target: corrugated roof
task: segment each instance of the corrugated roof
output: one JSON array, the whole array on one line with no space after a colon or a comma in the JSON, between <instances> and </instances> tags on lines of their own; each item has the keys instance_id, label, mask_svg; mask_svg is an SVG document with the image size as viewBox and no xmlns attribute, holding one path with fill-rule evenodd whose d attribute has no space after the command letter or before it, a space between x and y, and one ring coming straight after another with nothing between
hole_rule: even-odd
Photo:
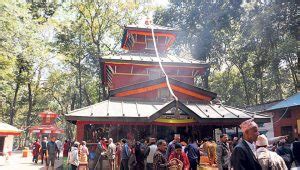
<instances>
[{"instance_id":1,"label":"corrugated roof","mask_svg":"<svg viewBox=\"0 0 300 170\"><path fill-rule=\"evenodd\" d=\"M136 118L133 120L140 121L144 121L156 114L162 109L167 106L175 102L176 101L160 102L132 100L115 98L110 99L90 106L70 112L67 116L67 120L80 120L83 116L86 121L87 119L94 120L100 120L95 118L104 118L101 120L105 121L112 120L111 118L118 118L117 122L118 121L125 121L125 119ZM217 104L203 103L190 103L186 104L180 103L193 112L190 113L198 116L199 119L249 119L253 117L259 119L268 119L269 117L265 115L261 114L256 114L254 117L254 113L243 110L236 108L231 107Z\"/></svg>"},{"instance_id":2,"label":"corrugated roof","mask_svg":"<svg viewBox=\"0 0 300 170\"><path fill-rule=\"evenodd\" d=\"M17 128L13 126L6 123L4 123L0 122L0 134L3 133L10 134L10 133L14 134L17 133L17 134L22 132L22 130L20 130Z\"/></svg>"},{"instance_id":3,"label":"corrugated roof","mask_svg":"<svg viewBox=\"0 0 300 170\"><path fill-rule=\"evenodd\" d=\"M282 101L283 100L275 100L277 101L273 101L265 103L254 105L249 106L245 106L245 110L252 112L263 112L267 110L269 108Z\"/></svg>"},{"instance_id":4,"label":"corrugated roof","mask_svg":"<svg viewBox=\"0 0 300 170\"><path fill-rule=\"evenodd\" d=\"M267 109L267 111L279 109L284 108L296 106L299 106L300 104L300 92L297 93L286 99Z\"/></svg>"},{"instance_id":5,"label":"corrugated roof","mask_svg":"<svg viewBox=\"0 0 300 170\"><path fill-rule=\"evenodd\" d=\"M83 117L81 116L98 117L122 117L120 118L129 117L148 117L155 113L169 103L165 102L167 103L151 102L147 102L135 100L124 100L111 98L111 99L86 107L72 111L66 116L76 116Z\"/></svg>"},{"instance_id":6,"label":"corrugated roof","mask_svg":"<svg viewBox=\"0 0 300 170\"><path fill-rule=\"evenodd\" d=\"M153 27L154 30L158 30L169 31L178 31L178 29L176 29L169 27L157 25L151 24L153 25L149 25L142 24L138 25L127 25L126 24L125 29L149 29L149 31L151 31L151 27Z\"/></svg>"},{"instance_id":7,"label":"corrugated roof","mask_svg":"<svg viewBox=\"0 0 300 170\"><path fill-rule=\"evenodd\" d=\"M111 55L103 56L102 59L105 60L118 60L134 62L149 62L158 63L158 59L154 54L146 53L123 53L125 54ZM202 61L196 60L192 58L185 58L173 55L168 54L160 55L162 63L173 63L192 64L208 64Z\"/></svg>"}]
</instances>

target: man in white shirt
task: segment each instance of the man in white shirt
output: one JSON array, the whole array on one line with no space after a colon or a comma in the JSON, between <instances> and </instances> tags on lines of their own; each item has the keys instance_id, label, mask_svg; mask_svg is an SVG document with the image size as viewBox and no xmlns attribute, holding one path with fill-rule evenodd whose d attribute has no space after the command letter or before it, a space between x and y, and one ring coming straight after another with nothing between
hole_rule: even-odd
<instances>
[{"instance_id":1,"label":"man in white shirt","mask_svg":"<svg viewBox=\"0 0 300 170\"><path fill-rule=\"evenodd\" d=\"M146 166L146 170L152 170L153 168L153 158L155 153L157 149L156 140L155 138L150 138L149 141L149 145L146 150L145 152L146 162L147 162Z\"/></svg>"},{"instance_id":2,"label":"man in white shirt","mask_svg":"<svg viewBox=\"0 0 300 170\"><path fill-rule=\"evenodd\" d=\"M256 143L256 155L260 164L262 168L262 170L286 170L288 169L283 159L275 152L270 151L267 149L268 145L268 140L265 135L259 135L257 140Z\"/></svg>"}]
</instances>

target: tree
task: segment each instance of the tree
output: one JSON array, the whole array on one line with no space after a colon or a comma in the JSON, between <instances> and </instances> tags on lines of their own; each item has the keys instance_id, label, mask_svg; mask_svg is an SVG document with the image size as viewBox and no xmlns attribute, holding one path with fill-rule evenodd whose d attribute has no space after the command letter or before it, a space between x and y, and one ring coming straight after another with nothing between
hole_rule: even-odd
<instances>
[{"instance_id":1,"label":"tree","mask_svg":"<svg viewBox=\"0 0 300 170\"><path fill-rule=\"evenodd\" d=\"M219 93L223 94L225 93L219 90L219 86L225 88L226 84L218 82L221 80L220 75L224 76L228 74L232 74L238 76L241 80L239 85L244 88L242 91L243 97L239 104L229 98L225 98L225 102L232 101L232 104L238 106L258 104L273 100L281 99L295 92L294 88L290 88L297 80L295 72L296 62L296 55L295 30L296 10L295 1L262 3L257 2L245 3L238 1L193 1L185 2L174 0L169 8L156 12L155 17L155 22L166 26L179 27L183 32L178 41L177 50L181 50L184 47L188 48L194 57L209 62L211 65L210 72L212 76L209 83L206 73L203 78L207 88L208 83L213 91L215 87ZM228 90L232 95L238 95L237 98L241 99L241 95ZM227 83L234 84L234 82L224 81Z\"/></svg>"},{"instance_id":2,"label":"tree","mask_svg":"<svg viewBox=\"0 0 300 170\"><path fill-rule=\"evenodd\" d=\"M43 57L47 55L47 49L42 45L45 45L44 41L39 33L41 32L37 26L35 21L33 21L28 13L28 8L24 4L8 3L4 1L0 3L1 13L1 38L0 53L2 57L6 60L11 60L10 64L12 67L7 75L10 75L11 80L6 80L3 86L7 89L12 88L13 92L7 91L3 91L2 96L5 100L9 107L9 120L10 124L14 124L14 120L17 110L17 105L21 98L19 98L19 92L24 90L23 86L27 86L29 93L29 97L28 101L29 105L28 112L28 120L26 124L30 123L29 119L32 109L32 91L31 87L34 83L33 82L34 77L35 79L36 72L41 71L40 67Z\"/></svg>"},{"instance_id":3,"label":"tree","mask_svg":"<svg viewBox=\"0 0 300 170\"><path fill-rule=\"evenodd\" d=\"M103 55L116 50L117 45L121 39L122 26L129 23L135 23L138 19L135 15L139 15L136 4L132 3L124 2L126 3L118 2L112 2L92 1L94 2L82 3L78 3L73 6L78 14L78 19L77 21L82 23L81 28L84 32L85 39L86 43L90 45L89 52L92 57L93 63L96 63L95 67L97 67L97 73L99 81L98 88L98 103L102 100L106 99L107 95L106 85L104 83L104 77L103 71L104 67L103 63L101 59Z\"/></svg>"}]
</instances>

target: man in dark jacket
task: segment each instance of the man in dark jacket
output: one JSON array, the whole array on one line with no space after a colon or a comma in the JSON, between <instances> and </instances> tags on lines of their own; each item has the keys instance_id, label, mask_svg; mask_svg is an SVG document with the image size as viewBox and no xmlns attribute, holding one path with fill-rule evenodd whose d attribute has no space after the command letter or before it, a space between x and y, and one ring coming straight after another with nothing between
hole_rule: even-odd
<instances>
[{"instance_id":1,"label":"man in dark jacket","mask_svg":"<svg viewBox=\"0 0 300 170\"><path fill-rule=\"evenodd\" d=\"M123 146L121 154L121 163L120 170L129 170L129 166L128 162L130 157L131 152L130 154L130 149L126 139L122 139Z\"/></svg>"},{"instance_id":2,"label":"man in dark jacket","mask_svg":"<svg viewBox=\"0 0 300 170\"><path fill-rule=\"evenodd\" d=\"M153 170L168 170L168 166L169 167L173 165L177 163L172 161L170 162L168 162L166 158L163 156L166 151L167 145L166 141L164 140L159 140L157 143L157 150L155 154L154 153L153 164Z\"/></svg>"},{"instance_id":3,"label":"man in dark jacket","mask_svg":"<svg viewBox=\"0 0 300 170\"><path fill-rule=\"evenodd\" d=\"M165 157L168 161L170 155L175 149L175 145L176 143L180 143L180 134L174 134L174 140L173 140L168 144L165 156Z\"/></svg>"},{"instance_id":4,"label":"man in dark jacket","mask_svg":"<svg viewBox=\"0 0 300 170\"><path fill-rule=\"evenodd\" d=\"M288 169L292 169L291 168L293 162L293 158L292 149L291 151L290 147L286 146L286 141L287 140L284 139L280 140L279 145L280 146L276 149L276 153L282 157Z\"/></svg>"},{"instance_id":5,"label":"man in dark jacket","mask_svg":"<svg viewBox=\"0 0 300 170\"><path fill-rule=\"evenodd\" d=\"M231 154L229 146L230 145L226 142L228 141L228 137L227 134L221 134L220 137L220 141L218 142L216 154L217 156L216 160L219 170L229 170L230 168L230 158Z\"/></svg>"},{"instance_id":6,"label":"man in dark jacket","mask_svg":"<svg viewBox=\"0 0 300 170\"><path fill-rule=\"evenodd\" d=\"M292 145L292 150L295 162L295 166L298 167L300 167L300 141L298 141L298 138L296 138Z\"/></svg>"},{"instance_id":7,"label":"man in dark jacket","mask_svg":"<svg viewBox=\"0 0 300 170\"><path fill-rule=\"evenodd\" d=\"M190 163L190 169L193 170L197 170L197 166L200 158L200 152L198 148L198 146L194 139L192 138L191 138L188 145L185 147L184 152L187 153L188 158Z\"/></svg>"},{"instance_id":8,"label":"man in dark jacket","mask_svg":"<svg viewBox=\"0 0 300 170\"><path fill-rule=\"evenodd\" d=\"M242 122L240 126L242 130L243 134L243 139L234 149L231 158L231 165L234 170L260 170L262 169L255 155L255 148L253 144L256 141L259 134L257 125L252 119Z\"/></svg>"},{"instance_id":9,"label":"man in dark jacket","mask_svg":"<svg viewBox=\"0 0 300 170\"><path fill-rule=\"evenodd\" d=\"M48 140L47 142L47 137L44 137L42 142L41 143L41 163L43 164L44 159L46 159L47 144Z\"/></svg>"}]
</instances>

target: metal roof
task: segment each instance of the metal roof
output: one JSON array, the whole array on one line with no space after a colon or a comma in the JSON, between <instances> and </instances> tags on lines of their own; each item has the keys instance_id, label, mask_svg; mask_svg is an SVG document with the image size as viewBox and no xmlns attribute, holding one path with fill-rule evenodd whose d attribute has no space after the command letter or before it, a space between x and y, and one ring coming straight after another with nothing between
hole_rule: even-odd
<instances>
[{"instance_id":1,"label":"metal roof","mask_svg":"<svg viewBox=\"0 0 300 170\"><path fill-rule=\"evenodd\" d=\"M266 110L267 111L279 109L284 108L296 106L299 106L300 104L300 92L297 93L284 100L280 102L275 105L274 105Z\"/></svg>"},{"instance_id":2,"label":"metal roof","mask_svg":"<svg viewBox=\"0 0 300 170\"><path fill-rule=\"evenodd\" d=\"M153 117L157 117L156 113L157 114L166 107L175 102L176 101L167 101L163 102L153 101L149 101L131 100L123 98L110 98L110 99L87 107L75 110L71 112L67 115L67 120L74 120L72 121L80 120L103 121L111 121L113 120L122 122L123 121L129 122L133 120L137 122L150 121L150 122L155 120L148 120ZM224 120L241 119L249 119L253 117L259 119L269 119L268 115L257 114L236 108L231 107L217 104L205 103L189 103L185 104L180 101L180 109L182 109L190 114L196 115L200 119L220 119Z\"/></svg>"},{"instance_id":3,"label":"metal roof","mask_svg":"<svg viewBox=\"0 0 300 170\"><path fill-rule=\"evenodd\" d=\"M152 28L156 31L162 30L160 31L179 31L179 29L175 29L170 27L162 26L153 24L151 25L142 24L138 25L127 25L126 24L125 29L131 29L135 30L140 29L145 29L151 31L151 27L154 27Z\"/></svg>"},{"instance_id":4,"label":"metal roof","mask_svg":"<svg viewBox=\"0 0 300 170\"><path fill-rule=\"evenodd\" d=\"M282 101L283 100L275 100L277 101L272 101L265 103L254 105L245 106L245 108L244 109L251 112L263 112L265 111L269 108Z\"/></svg>"},{"instance_id":5,"label":"metal roof","mask_svg":"<svg viewBox=\"0 0 300 170\"><path fill-rule=\"evenodd\" d=\"M159 60L158 59L155 54L147 53L125 53L123 54L111 55L103 56L102 59L106 61L112 61L116 60L120 61L120 60L124 61L137 62L147 62L158 63ZM168 54L162 54L164 55L160 55L162 64L163 63L170 63L189 64L202 64L206 65L208 64L202 61L196 60L192 58L185 58L181 56L177 56Z\"/></svg>"},{"instance_id":6,"label":"metal roof","mask_svg":"<svg viewBox=\"0 0 300 170\"><path fill-rule=\"evenodd\" d=\"M67 116L76 116L83 117L87 116L92 118L93 117L104 117L102 118L111 117L118 117L122 118L127 117L148 117L155 113L169 103L151 102L147 102L135 100L125 100L114 98L110 98L110 99L90 106L75 110L70 112Z\"/></svg>"},{"instance_id":7,"label":"metal roof","mask_svg":"<svg viewBox=\"0 0 300 170\"><path fill-rule=\"evenodd\" d=\"M13 126L6 123L4 123L0 122L0 135L1 133L8 134L13 134L11 135L15 134L17 135L21 133L23 131Z\"/></svg>"}]
</instances>

